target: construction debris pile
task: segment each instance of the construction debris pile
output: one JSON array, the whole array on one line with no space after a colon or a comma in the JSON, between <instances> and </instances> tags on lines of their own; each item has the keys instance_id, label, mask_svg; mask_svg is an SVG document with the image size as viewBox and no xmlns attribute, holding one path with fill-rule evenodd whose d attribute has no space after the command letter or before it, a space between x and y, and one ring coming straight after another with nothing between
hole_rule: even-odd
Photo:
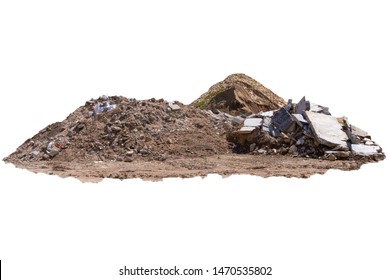
<instances>
[{"instance_id":1,"label":"construction debris pile","mask_svg":"<svg viewBox=\"0 0 390 280\"><path fill-rule=\"evenodd\" d=\"M228 135L228 140L236 145L232 148L237 152L248 152L256 154L278 154L316 158L332 160L341 159L356 159L379 160L384 159L385 156L380 146L373 141L368 133L349 123L347 117L337 118L331 115L328 108L308 101L303 97L297 104L293 104L291 99L286 105L279 109L250 115L242 120L242 127L238 130L234 131Z\"/></svg>"},{"instance_id":2,"label":"construction debris pile","mask_svg":"<svg viewBox=\"0 0 390 280\"><path fill-rule=\"evenodd\" d=\"M138 100L115 96L102 96L98 99L91 99L66 118L63 122L59 122L49 125L33 137L27 140L12 154L4 160L33 161L47 160L66 161L100 161L109 160L131 162L136 159L164 161L168 157L182 156L191 157L196 156L220 154L229 152L229 144L226 139L226 131L233 129L228 119L217 119L212 117L205 111L176 102L167 102L162 99Z\"/></svg>"},{"instance_id":3,"label":"construction debris pile","mask_svg":"<svg viewBox=\"0 0 390 280\"><path fill-rule=\"evenodd\" d=\"M91 99L68 116L65 120L51 124L26 141L4 160L17 166L31 170L64 176L110 178L124 178L143 177L162 178L166 176L187 176L205 175L210 173L227 174L255 174L263 176L296 176L305 178L314 173L322 173L331 168L347 170L357 169L366 162L383 160L385 156L380 146L373 141L368 133L349 123L347 117L337 118L331 115L328 108L308 101L304 97L295 105L291 99L287 102L253 79L243 74L234 74L216 84L188 106L177 101L169 102L162 99L137 100L118 96L102 96L97 99ZM282 155L289 156L281 160Z\"/></svg>"}]
</instances>

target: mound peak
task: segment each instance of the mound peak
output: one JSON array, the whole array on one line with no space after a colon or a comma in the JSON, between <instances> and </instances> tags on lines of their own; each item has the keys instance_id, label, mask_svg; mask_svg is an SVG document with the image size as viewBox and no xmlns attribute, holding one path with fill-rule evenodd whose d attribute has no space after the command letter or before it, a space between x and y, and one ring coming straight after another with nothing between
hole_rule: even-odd
<instances>
[{"instance_id":1,"label":"mound peak","mask_svg":"<svg viewBox=\"0 0 390 280\"><path fill-rule=\"evenodd\" d=\"M222 81L212 86L207 92L203 94L197 99L190 104L201 109L215 109L234 115L258 113L278 109L286 104L284 100L256 80L242 73L230 75Z\"/></svg>"}]
</instances>

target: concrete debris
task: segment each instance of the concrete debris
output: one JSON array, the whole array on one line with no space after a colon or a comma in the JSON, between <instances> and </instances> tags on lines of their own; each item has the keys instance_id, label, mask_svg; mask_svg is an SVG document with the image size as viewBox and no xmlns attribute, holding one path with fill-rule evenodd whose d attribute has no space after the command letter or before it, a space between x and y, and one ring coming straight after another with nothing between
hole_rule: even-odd
<instances>
[{"instance_id":1,"label":"concrete debris","mask_svg":"<svg viewBox=\"0 0 390 280\"><path fill-rule=\"evenodd\" d=\"M244 126L251 127L260 127L262 125L263 119L261 118L248 118L244 120Z\"/></svg>"},{"instance_id":2,"label":"concrete debris","mask_svg":"<svg viewBox=\"0 0 390 280\"><path fill-rule=\"evenodd\" d=\"M368 133L368 132L365 131L353 125L350 126L351 132L352 134L356 136L364 138L369 137L370 137Z\"/></svg>"},{"instance_id":3,"label":"concrete debris","mask_svg":"<svg viewBox=\"0 0 390 280\"><path fill-rule=\"evenodd\" d=\"M310 103L309 107L310 109L306 111L316 112L314 113L320 113L328 115L331 115L329 111L329 108L310 102L309 105Z\"/></svg>"},{"instance_id":4,"label":"concrete debris","mask_svg":"<svg viewBox=\"0 0 390 280\"><path fill-rule=\"evenodd\" d=\"M295 109L295 113L297 114L301 114L305 111L309 110L310 108L310 104L307 100L306 102L305 96L296 104Z\"/></svg>"},{"instance_id":5,"label":"concrete debris","mask_svg":"<svg viewBox=\"0 0 390 280\"><path fill-rule=\"evenodd\" d=\"M325 155L329 155L331 154L337 158L338 159L347 159L351 156L351 152L349 151L325 151Z\"/></svg>"},{"instance_id":6,"label":"concrete debris","mask_svg":"<svg viewBox=\"0 0 390 280\"><path fill-rule=\"evenodd\" d=\"M357 155L362 156L368 156L375 155L379 153L380 153L381 149L379 146L369 146L362 144L352 144L351 147L352 152Z\"/></svg>"},{"instance_id":7,"label":"concrete debris","mask_svg":"<svg viewBox=\"0 0 390 280\"><path fill-rule=\"evenodd\" d=\"M266 117L270 117L271 118L274 114L276 110L271 110L273 111L268 111L260 113L259 115L264 118Z\"/></svg>"},{"instance_id":8,"label":"concrete debris","mask_svg":"<svg viewBox=\"0 0 390 280\"><path fill-rule=\"evenodd\" d=\"M257 127L249 126L243 126L245 127L241 127L239 131L243 133L247 133L247 132L249 133L255 130L256 128Z\"/></svg>"},{"instance_id":9,"label":"concrete debris","mask_svg":"<svg viewBox=\"0 0 390 280\"><path fill-rule=\"evenodd\" d=\"M295 105L290 99L287 104L278 110L274 110L251 115L243 120L242 127L230 134L235 137L230 137L228 140L236 145L232 149L237 152L248 152L258 154L287 154L293 156L298 156L316 158L320 158L328 160L347 160L352 159L357 156L371 159L384 158L382 150L371 138L368 133L361 129L349 124L348 119L344 117L337 118L331 115L328 107L318 105L309 101L304 97Z\"/></svg>"},{"instance_id":10,"label":"concrete debris","mask_svg":"<svg viewBox=\"0 0 390 280\"><path fill-rule=\"evenodd\" d=\"M284 107L274 113L272 120L273 125L279 130L285 132L290 132L294 131L294 128L295 122L293 118L289 112Z\"/></svg>"},{"instance_id":11,"label":"concrete debris","mask_svg":"<svg viewBox=\"0 0 390 280\"><path fill-rule=\"evenodd\" d=\"M172 102L169 102L168 107L169 105L169 108L173 111L180 110L180 106Z\"/></svg>"},{"instance_id":12,"label":"concrete debris","mask_svg":"<svg viewBox=\"0 0 390 280\"><path fill-rule=\"evenodd\" d=\"M332 148L338 146L343 146L347 147L347 142L348 138L347 134L343 130L342 126L335 117L328 115L317 113L310 111L305 111L304 113L305 117L308 121L317 141L321 144Z\"/></svg>"},{"instance_id":13,"label":"concrete debris","mask_svg":"<svg viewBox=\"0 0 390 280\"><path fill-rule=\"evenodd\" d=\"M298 125L302 127L307 124L308 124L308 123L305 118L304 118L302 114L291 114L293 118Z\"/></svg>"}]
</instances>

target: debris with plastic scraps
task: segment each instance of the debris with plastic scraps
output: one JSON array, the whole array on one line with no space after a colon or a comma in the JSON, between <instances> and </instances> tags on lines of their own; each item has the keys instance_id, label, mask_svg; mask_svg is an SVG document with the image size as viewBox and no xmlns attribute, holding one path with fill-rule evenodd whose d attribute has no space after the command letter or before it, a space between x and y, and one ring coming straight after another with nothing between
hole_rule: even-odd
<instances>
[{"instance_id":1,"label":"debris with plastic scraps","mask_svg":"<svg viewBox=\"0 0 390 280\"><path fill-rule=\"evenodd\" d=\"M105 112L110 111L116 108L116 105L114 104L112 105L108 102L110 101L104 101L103 103L97 102L94 108L93 115L94 115Z\"/></svg>"}]
</instances>

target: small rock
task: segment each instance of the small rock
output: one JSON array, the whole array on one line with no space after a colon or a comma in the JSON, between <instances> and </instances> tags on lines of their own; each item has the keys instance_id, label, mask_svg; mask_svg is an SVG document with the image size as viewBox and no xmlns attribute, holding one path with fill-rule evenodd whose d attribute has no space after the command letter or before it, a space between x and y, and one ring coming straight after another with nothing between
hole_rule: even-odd
<instances>
[{"instance_id":1,"label":"small rock","mask_svg":"<svg viewBox=\"0 0 390 280\"><path fill-rule=\"evenodd\" d=\"M324 158L330 161L335 161L337 159L335 155L333 154L329 154Z\"/></svg>"},{"instance_id":2,"label":"small rock","mask_svg":"<svg viewBox=\"0 0 390 280\"><path fill-rule=\"evenodd\" d=\"M38 156L40 152L38 151L33 151L31 154L32 156L37 157Z\"/></svg>"},{"instance_id":3,"label":"small rock","mask_svg":"<svg viewBox=\"0 0 390 280\"><path fill-rule=\"evenodd\" d=\"M168 105L171 110L174 111L180 110L180 106L176 104L172 103L174 102L169 102L169 105Z\"/></svg>"},{"instance_id":4,"label":"small rock","mask_svg":"<svg viewBox=\"0 0 390 280\"><path fill-rule=\"evenodd\" d=\"M253 143L249 145L251 146L249 148L250 152L253 152L255 150L256 146L256 145L257 144Z\"/></svg>"},{"instance_id":5,"label":"small rock","mask_svg":"<svg viewBox=\"0 0 390 280\"><path fill-rule=\"evenodd\" d=\"M123 129L121 127L117 126L112 126L111 129L112 132L116 132L116 133L121 131Z\"/></svg>"},{"instance_id":6,"label":"small rock","mask_svg":"<svg viewBox=\"0 0 390 280\"><path fill-rule=\"evenodd\" d=\"M298 154L298 150L296 146L294 145L292 145L288 150L288 154L292 155L296 155Z\"/></svg>"},{"instance_id":7,"label":"small rock","mask_svg":"<svg viewBox=\"0 0 390 280\"><path fill-rule=\"evenodd\" d=\"M130 162L134 161L134 157L130 156L126 156L124 159L125 162Z\"/></svg>"}]
</instances>

